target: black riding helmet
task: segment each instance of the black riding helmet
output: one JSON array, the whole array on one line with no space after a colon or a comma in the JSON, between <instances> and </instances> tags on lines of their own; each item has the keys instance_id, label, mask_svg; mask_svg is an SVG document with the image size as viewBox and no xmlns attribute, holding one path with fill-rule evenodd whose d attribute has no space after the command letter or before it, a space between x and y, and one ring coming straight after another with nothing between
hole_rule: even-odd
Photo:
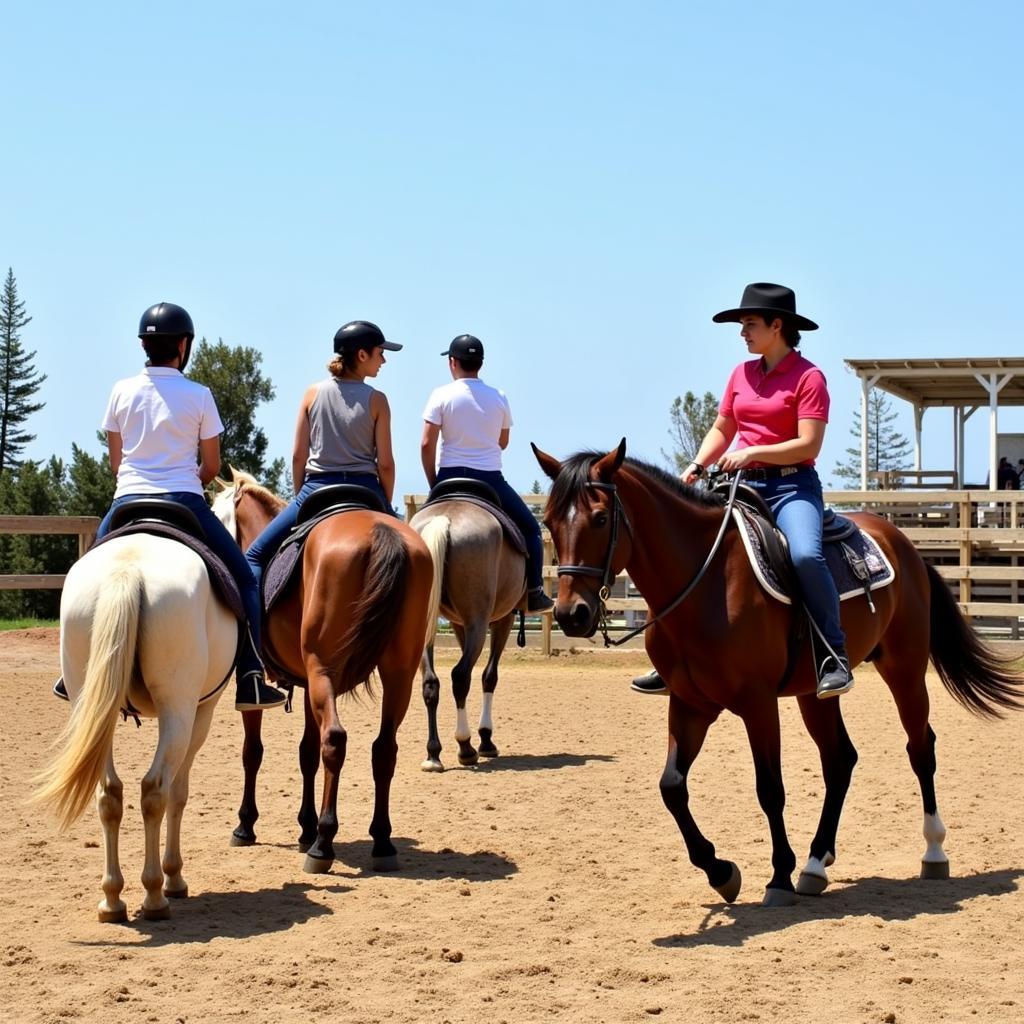
<instances>
[{"instance_id":1,"label":"black riding helmet","mask_svg":"<svg viewBox=\"0 0 1024 1024\"><path fill-rule=\"evenodd\" d=\"M162 302L149 307L143 314L140 320L138 337L142 339L161 336L179 338L186 337L187 341L184 355L178 368L183 372L189 357L194 334L194 325L189 313L182 307L172 303Z\"/></svg>"},{"instance_id":2,"label":"black riding helmet","mask_svg":"<svg viewBox=\"0 0 1024 1024\"><path fill-rule=\"evenodd\" d=\"M388 351L399 351L403 348L402 344L387 341L379 327L367 321L357 320L344 324L336 333L334 337L334 352L339 355L347 351L362 349L371 349L379 346Z\"/></svg>"}]
</instances>

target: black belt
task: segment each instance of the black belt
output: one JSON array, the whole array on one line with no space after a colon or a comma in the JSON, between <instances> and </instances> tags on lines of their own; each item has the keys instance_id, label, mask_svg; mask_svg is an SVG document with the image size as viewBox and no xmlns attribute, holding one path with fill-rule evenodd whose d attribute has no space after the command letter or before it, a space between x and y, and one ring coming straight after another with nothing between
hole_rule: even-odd
<instances>
[{"instance_id":1,"label":"black belt","mask_svg":"<svg viewBox=\"0 0 1024 1024\"><path fill-rule=\"evenodd\" d=\"M810 467L799 465L795 466L775 466L759 468L743 469L744 480L755 481L765 481L790 476Z\"/></svg>"}]
</instances>

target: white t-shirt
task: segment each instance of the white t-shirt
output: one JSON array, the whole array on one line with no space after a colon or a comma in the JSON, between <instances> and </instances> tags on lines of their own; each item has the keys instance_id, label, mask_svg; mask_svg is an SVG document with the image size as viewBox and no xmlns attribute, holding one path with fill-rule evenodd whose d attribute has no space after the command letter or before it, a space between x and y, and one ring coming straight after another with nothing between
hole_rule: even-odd
<instances>
[{"instance_id":1,"label":"white t-shirt","mask_svg":"<svg viewBox=\"0 0 1024 1024\"><path fill-rule=\"evenodd\" d=\"M501 431L511 427L512 419L508 400L502 391L487 384L479 378L462 378L437 388L432 392L424 410L423 419L441 428L441 444L440 468L460 466L486 471L501 471L501 449L498 442Z\"/></svg>"},{"instance_id":2,"label":"white t-shirt","mask_svg":"<svg viewBox=\"0 0 1024 1024\"><path fill-rule=\"evenodd\" d=\"M120 433L122 440L122 461L118 472L115 496L172 492L204 493L198 471L198 442L218 436L224 429L212 395L208 388L185 377L176 368L146 366L139 375L119 381L113 387L102 424L102 430Z\"/></svg>"}]
</instances>

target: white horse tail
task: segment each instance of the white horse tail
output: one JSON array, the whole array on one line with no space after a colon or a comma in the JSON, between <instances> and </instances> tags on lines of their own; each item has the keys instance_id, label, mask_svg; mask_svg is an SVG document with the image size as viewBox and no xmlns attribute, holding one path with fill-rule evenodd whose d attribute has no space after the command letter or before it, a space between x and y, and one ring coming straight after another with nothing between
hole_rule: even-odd
<instances>
[{"instance_id":1,"label":"white horse tail","mask_svg":"<svg viewBox=\"0 0 1024 1024\"><path fill-rule=\"evenodd\" d=\"M438 515L430 520L423 529L421 536L430 553L433 565L433 577L428 608L427 632L425 646L432 644L436 634L438 615L442 591L447 550L449 539L450 518L443 515Z\"/></svg>"},{"instance_id":2,"label":"white horse tail","mask_svg":"<svg viewBox=\"0 0 1024 1024\"><path fill-rule=\"evenodd\" d=\"M33 802L50 804L65 829L81 816L90 802L111 753L118 713L125 704L134 669L143 580L140 568L132 564L122 564L114 569L99 588L91 632L90 650L82 691L74 705L70 718L58 741L63 747L55 761L40 774Z\"/></svg>"}]
</instances>

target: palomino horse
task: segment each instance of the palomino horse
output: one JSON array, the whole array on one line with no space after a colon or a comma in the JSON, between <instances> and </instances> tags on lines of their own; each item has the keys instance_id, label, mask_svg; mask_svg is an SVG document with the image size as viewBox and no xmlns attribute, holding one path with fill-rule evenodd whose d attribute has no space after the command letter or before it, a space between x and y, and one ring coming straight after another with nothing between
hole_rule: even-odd
<instances>
[{"instance_id":1,"label":"palomino horse","mask_svg":"<svg viewBox=\"0 0 1024 1024\"><path fill-rule=\"evenodd\" d=\"M290 585L268 615L264 630L267 652L292 680L304 685L305 731L298 751L303 780L299 849L306 852L304 870L311 873L328 872L335 858L333 841L338 829L337 794L348 738L338 716L336 699L365 682L376 667L382 688L381 727L371 751L376 804L370 827L373 868L382 871L398 868L397 852L390 839L389 794L397 757L396 734L408 708L426 629L426 615L433 572L429 554L418 534L390 515L362 508L329 517L312 528L302 553L301 579ZM234 479L215 500L212 508L245 549L283 506L283 502L246 474L233 471ZM261 712L245 712L245 792L233 843L244 846L256 841L252 828L257 817L255 782L262 756L260 737ZM315 810L314 787L318 759L324 766L324 786L319 818Z\"/></svg>"},{"instance_id":2,"label":"palomino horse","mask_svg":"<svg viewBox=\"0 0 1024 1024\"><path fill-rule=\"evenodd\" d=\"M498 679L498 665L517 611L525 597L525 557L511 545L496 517L480 506L462 500L440 500L423 507L411 520L409 525L421 535L433 557L434 575L428 616L427 641L422 661L423 696L428 716L427 758L420 766L426 771L443 771L437 721L440 683L433 662L438 610L453 624L462 652L452 671L452 687L457 709L456 740L459 746L458 760L461 765L476 765L479 756L495 758L499 752L493 741L492 703ZM473 670L482 649L490 626L490 654L482 675L483 701L479 725L479 752L473 746L465 708Z\"/></svg>"},{"instance_id":3,"label":"palomino horse","mask_svg":"<svg viewBox=\"0 0 1024 1024\"><path fill-rule=\"evenodd\" d=\"M168 897L185 897L189 889L181 873L180 833L193 759L207 737L220 689L232 667L238 638L238 620L212 591L207 571L199 555L172 539L139 533L110 539L89 552L69 569L60 608L62 672L72 704L70 719L62 735L63 748L56 760L43 771L35 799L53 806L65 828L81 816L98 785L97 805L104 836L105 864L98 918L107 923L127 920L127 908L121 898L124 882L118 858L118 838L123 809L123 786L113 766L113 738L120 710L130 704L139 715L158 719L158 740L153 762L141 781L141 806L145 827L144 918L161 919L169 917ZM167 813L166 843L161 861L159 850L161 822Z\"/></svg>"},{"instance_id":4,"label":"palomino horse","mask_svg":"<svg viewBox=\"0 0 1024 1024\"><path fill-rule=\"evenodd\" d=\"M787 905L795 899L791 875L797 865L785 829L777 697L795 695L807 730L819 748L825 784L824 806L797 892L821 894L828 884L826 868L834 862L840 814L857 756L842 721L839 699L817 700L813 660L806 647L788 672L791 607L769 598L756 581L736 529L728 528L716 555L709 559L725 513L723 498L696 490L663 471L635 460L625 460L625 439L610 453L581 452L562 462L534 448L542 469L555 481L544 516L559 555L559 591L554 616L569 636L591 636L602 619L606 583L625 568L649 605L653 623L646 636L647 653L670 690L668 755L660 783L662 799L680 828L691 862L706 873L709 883L730 903L739 893L742 878L735 864L717 857L713 844L701 833L689 809L687 776L711 725L724 708L743 719L754 758L758 799L771 827L773 873L764 899L765 905ZM862 596L842 602L842 620L852 664L870 660L889 687L908 738L908 755L923 797L925 850L921 877L948 878L948 860L942 846L945 836L935 797L935 735L929 725L925 675L929 655L947 691L968 710L982 716L998 716L1003 708L1021 708L1021 681L976 639L942 580L897 528L871 513L850 516L876 540L896 571L894 583L873 593L874 613Z\"/></svg>"}]
</instances>

